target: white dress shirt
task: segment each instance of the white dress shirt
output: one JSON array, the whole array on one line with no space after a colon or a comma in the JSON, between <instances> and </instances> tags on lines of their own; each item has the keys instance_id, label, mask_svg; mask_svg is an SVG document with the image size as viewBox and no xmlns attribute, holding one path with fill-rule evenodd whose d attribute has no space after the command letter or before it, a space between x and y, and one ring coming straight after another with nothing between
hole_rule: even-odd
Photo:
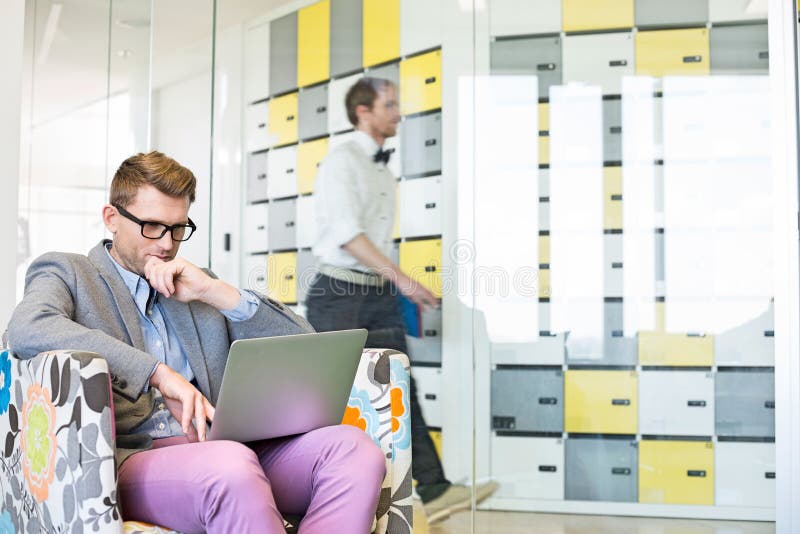
<instances>
[{"instance_id":1,"label":"white dress shirt","mask_svg":"<svg viewBox=\"0 0 800 534\"><path fill-rule=\"evenodd\" d=\"M391 255L395 212L396 180L385 164L373 162L373 156L380 148L373 138L361 131L356 131L352 140L346 142L333 149L320 165L316 180L314 196L315 200L316 233L312 251L322 264L368 272L369 268L359 262L341 247L363 232L386 257Z\"/></svg>"}]
</instances>

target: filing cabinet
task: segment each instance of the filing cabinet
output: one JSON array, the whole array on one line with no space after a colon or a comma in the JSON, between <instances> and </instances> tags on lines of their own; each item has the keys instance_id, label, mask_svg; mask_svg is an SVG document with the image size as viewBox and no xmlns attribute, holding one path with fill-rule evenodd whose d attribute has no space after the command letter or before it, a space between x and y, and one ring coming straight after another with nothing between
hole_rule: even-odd
<instances>
[{"instance_id":1,"label":"filing cabinet","mask_svg":"<svg viewBox=\"0 0 800 534\"><path fill-rule=\"evenodd\" d=\"M547 299L551 298L551 279L549 267L548 265L547 268L540 268L538 271L538 295L540 299Z\"/></svg>"},{"instance_id":2,"label":"filing cabinet","mask_svg":"<svg viewBox=\"0 0 800 534\"><path fill-rule=\"evenodd\" d=\"M403 124L401 130L402 158L402 176L411 177L441 171L442 153L442 139L441 112L408 118Z\"/></svg>"},{"instance_id":3,"label":"filing cabinet","mask_svg":"<svg viewBox=\"0 0 800 534\"><path fill-rule=\"evenodd\" d=\"M370 77L386 79L394 83L399 89L400 81L400 66L399 62L395 62L389 64L368 68L366 75ZM400 96L398 93L398 99Z\"/></svg>"},{"instance_id":4,"label":"filing cabinet","mask_svg":"<svg viewBox=\"0 0 800 534\"><path fill-rule=\"evenodd\" d=\"M296 248L296 216L297 212L296 199L288 199L271 202L269 210L269 223L268 227L270 250L284 250Z\"/></svg>"},{"instance_id":5,"label":"filing cabinet","mask_svg":"<svg viewBox=\"0 0 800 534\"><path fill-rule=\"evenodd\" d=\"M441 45L443 32L443 0L402 0L400 4L400 46L401 54L405 56Z\"/></svg>"},{"instance_id":6,"label":"filing cabinet","mask_svg":"<svg viewBox=\"0 0 800 534\"><path fill-rule=\"evenodd\" d=\"M714 505L714 444L710 442L694 441L676 441L644 440L639 443L639 503Z\"/></svg>"},{"instance_id":7,"label":"filing cabinet","mask_svg":"<svg viewBox=\"0 0 800 534\"><path fill-rule=\"evenodd\" d=\"M550 136L539 136L538 139L539 165L549 165L550 161Z\"/></svg>"},{"instance_id":8,"label":"filing cabinet","mask_svg":"<svg viewBox=\"0 0 800 534\"><path fill-rule=\"evenodd\" d=\"M663 232L657 232L654 237L655 251L654 259L655 267L655 273L656 281L665 281L665 245ZM661 212L663 214L663 208Z\"/></svg>"},{"instance_id":9,"label":"filing cabinet","mask_svg":"<svg viewBox=\"0 0 800 534\"><path fill-rule=\"evenodd\" d=\"M603 158L605 162L622 162L622 115L621 100L615 98L611 99L605 98L603 101Z\"/></svg>"},{"instance_id":10,"label":"filing cabinet","mask_svg":"<svg viewBox=\"0 0 800 534\"><path fill-rule=\"evenodd\" d=\"M549 199L550 192L550 188L549 169L539 169L538 174L538 188L540 201L543 199Z\"/></svg>"},{"instance_id":11,"label":"filing cabinet","mask_svg":"<svg viewBox=\"0 0 800 534\"><path fill-rule=\"evenodd\" d=\"M400 244L399 255L400 267L408 276L428 289L437 297L442 297L442 277L441 273L442 263L442 247L441 239L432 239L430 240L408 241Z\"/></svg>"},{"instance_id":12,"label":"filing cabinet","mask_svg":"<svg viewBox=\"0 0 800 534\"><path fill-rule=\"evenodd\" d=\"M565 333L551 333L542 327L542 323L540 320L540 335L535 341L520 343L499 343L495 342L491 344L491 362L496 365L528 365L532 366L551 365L562 365L565 360ZM549 303L538 303L540 309L544 306L549 306Z\"/></svg>"},{"instance_id":13,"label":"filing cabinet","mask_svg":"<svg viewBox=\"0 0 800 534\"><path fill-rule=\"evenodd\" d=\"M289 197L297 194L297 146L291 146L273 150L269 152L268 165L268 195L270 199Z\"/></svg>"},{"instance_id":14,"label":"filing cabinet","mask_svg":"<svg viewBox=\"0 0 800 534\"><path fill-rule=\"evenodd\" d=\"M716 434L720 436L733 437L758 437L775 438L775 397L774 372L756 369L740 370L732 370L721 368L716 375L715 392Z\"/></svg>"},{"instance_id":15,"label":"filing cabinet","mask_svg":"<svg viewBox=\"0 0 800 534\"><path fill-rule=\"evenodd\" d=\"M406 59L400 62L400 106L402 115L407 115L441 108L442 100L442 82L441 78L442 68L441 50L431 52Z\"/></svg>"},{"instance_id":16,"label":"filing cabinet","mask_svg":"<svg viewBox=\"0 0 800 534\"><path fill-rule=\"evenodd\" d=\"M720 75L727 74L733 75L750 74L768 74L769 68L769 52L767 23L751 25L712 27L710 36L711 73Z\"/></svg>"},{"instance_id":17,"label":"filing cabinet","mask_svg":"<svg viewBox=\"0 0 800 534\"><path fill-rule=\"evenodd\" d=\"M314 189L315 180L318 170L320 164L327 155L329 143L328 137L312 141L299 144L296 149L297 159L297 192L302 195L312 193Z\"/></svg>"},{"instance_id":18,"label":"filing cabinet","mask_svg":"<svg viewBox=\"0 0 800 534\"><path fill-rule=\"evenodd\" d=\"M267 285L267 254L256 254L250 255L244 257L242 278L244 282L244 287L250 290L256 291L266 295L268 290Z\"/></svg>"},{"instance_id":19,"label":"filing cabinet","mask_svg":"<svg viewBox=\"0 0 800 534\"><path fill-rule=\"evenodd\" d=\"M417 237L438 235L442 234L441 195L441 176L436 176L407 180L400 183L400 225L399 232L401 237Z\"/></svg>"},{"instance_id":20,"label":"filing cabinet","mask_svg":"<svg viewBox=\"0 0 800 534\"><path fill-rule=\"evenodd\" d=\"M291 90L296 87L298 59L297 51L298 27L297 11L274 20L270 23L269 56L269 73L270 95L277 95Z\"/></svg>"},{"instance_id":21,"label":"filing cabinet","mask_svg":"<svg viewBox=\"0 0 800 534\"><path fill-rule=\"evenodd\" d=\"M671 75L706 75L710 72L709 49L709 37L707 28L687 29L648 31L637 32L635 37L636 49L636 74L660 77Z\"/></svg>"},{"instance_id":22,"label":"filing cabinet","mask_svg":"<svg viewBox=\"0 0 800 534\"><path fill-rule=\"evenodd\" d=\"M767 309L750 320L730 329L717 334L714 345L715 353L715 361L718 366L775 366L774 325L774 305L770 303Z\"/></svg>"},{"instance_id":23,"label":"filing cabinet","mask_svg":"<svg viewBox=\"0 0 800 534\"><path fill-rule=\"evenodd\" d=\"M550 205L549 201L539 203L538 219L539 231L549 231L550 225L550 214L549 216L550 209Z\"/></svg>"},{"instance_id":24,"label":"filing cabinet","mask_svg":"<svg viewBox=\"0 0 800 534\"><path fill-rule=\"evenodd\" d=\"M632 435L637 433L638 398L638 381L636 371L567 370L565 374L565 431L572 433L607 434L628 434Z\"/></svg>"},{"instance_id":25,"label":"filing cabinet","mask_svg":"<svg viewBox=\"0 0 800 534\"><path fill-rule=\"evenodd\" d=\"M708 21L709 9L708 0L672 0L668 3L660 0L635 0L635 22L638 27L655 26L683 26L704 24Z\"/></svg>"},{"instance_id":26,"label":"filing cabinet","mask_svg":"<svg viewBox=\"0 0 800 534\"><path fill-rule=\"evenodd\" d=\"M621 167L604 167L603 171L604 185L603 191L604 197L604 229L623 229L622 184L622 171ZM620 135L610 135L617 138L611 142L616 144L617 149L621 149L621 144ZM616 153L614 157L621 157L621 153ZM606 132L610 129L606 126L605 130ZM608 147L607 141L603 146ZM604 101L604 109L606 108L605 103L608 101Z\"/></svg>"},{"instance_id":27,"label":"filing cabinet","mask_svg":"<svg viewBox=\"0 0 800 534\"><path fill-rule=\"evenodd\" d=\"M268 127L269 109L269 101L256 104L252 104L246 107L246 122L247 126L246 139L246 147L249 152L267 149L270 145L270 140Z\"/></svg>"},{"instance_id":28,"label":"filing cabinet","mask_svg":"<svg viewBox=\"0 0 800 534\"><path fill-rule=\"evenodd\" d=\"M327 109L328 117L328 132L333 134L354 128L347 116L345 98L348 91L358 80L362 78L363 74L359 73L353 75L331 81L329 85L328 95L329 97Z\"/></svg>"},{"instance_id":29,"label":"filing cabinet","mask_svg":"<svg viewBox=\"0 0 800 534\"><path fill-rule=\"evenodd\" d=\"M624 334L624 306L623 302L614 301L604 302L604 327L603 350L603 358L600 364L607 365L626 365L628 366L637 364L637 350L636 339L633 337L626 337Z\"/></svg>"},{"instance_id":30,"label":"filing cabinet","mask_svg":"<svg viewBox=\"0 0 800 534\"><path fill-rule=\"evenodd\" d=\"M634 22L634 0L562 0L563 18L563 31L570 32L608 29L627 28L633 27Z\"/></svg>"},{"instance_id":31,"label":"filing cabinet","mask_svg":"<svg viewBox=\"0 0 800 534\"><path fill-rule=\"evenodd\" d=\"M541 234L538 238L538 248L539 264L550 264L550 235L541 236Z\"/></svg>"},{"instance_id":32,"label":"filing cabinet","mask_svg":"<svg viewBox=\"0 0 800 534\"><path fill-rule=\"evenodd\" d=\"M297 252L272 253L268 257L267 275L269 292L270 297L285 304L293 304L297 302L297 281L296 277L297 257Z\"/></svg>"},{"instance_id":33,"label":"filing cabinet","mask_svg":"<svg viewBox=\"0 0 800 534\"><path fill-rule=\"evenodd\" d=\"M725 22L755 20L759 19L763 20L767 20L767 4L762 4L754 3L750 0L709 0L709 18L712 23L719 22Z\"/></svg>"},{"instance_id":34,"label":"filing cabinet","mask_svg":"<svg viewBox=\"0 0 800 534\"><path fill-rule=\"evenodd\" d=\"M638 490L638 452L637 443L629 439L603 439L572 437L566 441L566 473L565 496L567 500L601 501L610 502L636 502Z\"/></svg>"},{"instance_id":35,"label":"filing cabinet","mask_svg":"<svg viewBox=\"0 0 800 534\"><path fill-rule=\"evenodd\" d=\"M262 252L266 252L269 248L267 224L268 226L268 204L256 204L245 207L245 226L243 234L244 238L243 248L246 253Z\"/></svg>"},{"instance_id":36,"label":"filing cabinet","mask_svg":"<svg viewBox=\"0 0 800 534\"><path fill-rule=\"evenodd\" d=\"M624 280L623 273L623 238L622 234L604 234L604 285L606 297L623 297L623 284ZM633 349L635 359L635 342Z\"/></svg>"},{"instance_id":37,"label":"filing cabinet","mask_svg":"<svg viewBox=\"0 0 800 534\"><path fill-rule=\"evenodd\" d=\"M541 34L546 33L558 33L561 29L561 2L548 0L490 0L488 7L489 11L490 35L494 37Z\"/></svg>"},{"instance_id":38,"label":"filing cabinet","mask_svg":"<svg viewBox=\"0 0 800 534\"><path fill-rule=\"evenodd\" d=\"M333 29L330 33L330 77L336 77L360 70L362 66L362 0L331 0L330 8L331 28Z\"/></svg>"},{"instance_id":39,"label":"filing cabinet","mask_svg":"<svg viewBox=\"0 0 800 534\"><path fill-rule=\"evenodd\" d=\"M242 67L243 71L244 102L249 103L264 99L269 96L269 69L266 63L269 59L268 55L270 34L270 23L266 22L255 26L246 28L244 32L244 40L243 44L244 54Z\"/></svg>"},{"instance_id":40,"label":"filing cabinet","mask_svg":"<svg viewBox=\"0 0 800 534\"><path fill-rule=\"evenodd\" d=\"M563 371L559 369L552 370L524 368L500 368L491 371L491 403L492 429L497 431L520 432L563 432L564 426L564 384Z\"/></svg>"},{"instance_id":41,"label":"filing cabinet","mask_svg":"<svg viewBox=\"0 0 800 534\"><path fill-rule=\"evenodd\" d=\"M296 92L275 98L269 101L269 126L270 138L272 146L281 146L297 142L298 136L298 95Z\"/></svg>"},{"instance_id":42,"label":"filing cabinet","mask_svg":"<svg viewBox=\"0 0 800 534\"><path fill-rule=\"evenodd\" d=\"M441 364L442 358L442 312L440 308L437 310L427 310L419 313L419 337L407 336L409 350L412 363Z\"/></svg>"},{"instance_id":43,"label":"filing cabinet","mask_svg":"<svg viewBox=\"0 0 800 534\"><path fill-rule=\"evenodd\" d=\"M639 331L638 338L639 361L641 365L650 366L698 366L707 367L713 364L714 342L713 335L684 333L668 333L656 331Z\"/></svg>"},{"instance_id":44,"label":"filing cabinet","mask_svg":"<svg viewBox=\"0 0 800 534\"><path fill-rule=\"evenodd\" d=\"M308 248L312 247L316 236L316 222L314 208L314 196L305 196L297 198L297 213L296 217L297 225L297 248Z\"/></svg>"},{"instance_id":45,"label":"filing cabinet","mask_svg":"<svg viewBox=\"0 0 800 534\"><path fill-rule=\"evenodd\" d=\"M402 172L401 167L402 158L401 149L400 136L401 134L399 129L397 135L396 135L385 140L383 148L386 151L390 152L390 160L387 167L394 177L400 177Z\"/></svg>"},{"instance_id":46,"label":"filing cabinet","mask_svg":"<svg viewBox=\"0 0 800 534\"><path fill-rule=\"evenodd\" d=\"M250 154L247 156L248 164L247 177L248 175L247 198L247 202L255 202L262 201L267 199L267 163L268 152L260 152L262 153Z\"/></svg>"},{"instance_id":47,"label":"filing cabinet","mask_svg":"<svg viewBox=\"0 0 800 534\"><path fill-rule=\"evenodd\" d=\"M297 303L303 303L310 287L314 280L317 272L316 267L316 262L312 252L309 250L304 250L297 253L297 266L296 270L297 284Z\"/></svg>"},{"instance_id":48,"label":"filing cabinet","mask_svg":"<svg viewBox=\"0 0 800 534\"><path fill-rule=\"evenodd\" d=\"M645 371L640 372L639 379L640 414L639 433L646 435L691 436L712 436L714 432L714 379L710 371Z\"/></svg>"},{"instance_id":49,"label":"filing cabinet","mask_svg":"<svg viewBox=\"0 0 800 534\"><path fill-rule=\"evenodd\" d=\"M549 89L551 85L560 85L562 81L562 46L560 37L533 37L527 38L496 40L491 44L490 55L491 73L495 75L534 75L538 77L538 84L539 98L549 98Z\"/></svg>"},{"instance_id":50,"label":"filing cabinet","mask_svg":"<svg viewBox=\"0 0 800 534\"><path fill-rule=\"evenodd\" d=\"M328 128L328 86L324 84L299 91L299 139L304 140L319 137L327 134Z\"/></svg>"},{"instance_id":51,"label":"filing cabinet","mask_svg":"<svg viewBox=\"0 0 800 534\"><path fill-rule=\"evenodd\" d=\"M441 428L443 423L441 403L442 377L441 368L435 367L425 367L411 366L411 375L416 384L417 396L425 421L429 427L434 427Z\"/></svg>"},{"instance_id":52,"label":"filing cabinet","mask_svg":"<svg viewBox=\"0 0 800 534\"><path fill-rule=\"evenodd\" d=\"M504 436L493 435L490 442L491 452L491 471L493 480L500 484L494 496L502 498L539 499L546 500L562 500L564 496L564 482L565 478L564 461L564 441L559 438Z\"/></svg>"},{"instance_id":53,"label":"filing cabinet","mask_svg":"<svg viewBox=\"0 0 800 534\"><path fill-rule=\"evenodd\" d=\"M330 77L330 35L331 31L330 18L330 0L320 0L297 11L298 31L298 46L297 87L302 87L326 80ZM337 33L342 28L333 28Z\"/></svg>"},{"instance_id":54,"label":"filing cabinet","mask_svg":"<svg viewBox=\"0 0 800 534\"><path fill-rule=\"evenodd\" d=\"M775 476L775 443L717 442L715 458L716 505L721 506L740 506L774 508L776 491Z\"/></svg>"},{"instance_id":55,"label":"filing cabinet","mask_svg":"<svg viewBox=\"0 0 800 534\"><path fill-rule=\"evenodd\" d=\"M600 86L603 94L622 94L622 76L629 76L634 74L635 59L633 34L629 32L591 35L570 35L564 38L563 49L564 75L564 83L577 82Z\"/></svg>"},{"instance_id":56,"label":"filing cabinet","mask_svg":"<svg viewBox=\"0 0 800 534\"><path fill-rule=\"evenodd\" d=\"M550 127L549 108L549 103L544 102L538 104L538 123L540 134L543 132L549 132Z\"/></svg>"},{"instance_id":57,"label":"filing cabinet","mask_svg":"<svg viewBox=\"0 0 800 534\"><path fill-rule=\"evenodd\" d=\"M400 0L363 0L363 24L362 28L363 36L363 57L362 66L367 67L389 61L400 56Z\"/></svg>"}]
</instances>

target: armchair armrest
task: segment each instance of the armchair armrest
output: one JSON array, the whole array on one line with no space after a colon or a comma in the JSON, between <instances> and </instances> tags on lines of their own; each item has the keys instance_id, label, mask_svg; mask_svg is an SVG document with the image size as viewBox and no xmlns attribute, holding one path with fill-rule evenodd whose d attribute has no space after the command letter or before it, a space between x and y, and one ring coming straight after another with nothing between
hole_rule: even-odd
<instances>
[{"instance_id":1,"label":"armchair armrest","mask_svg":"<svg viewBox=\"0 0 800 534\"><path fill-rule=\"evenodd\" d=\"M386 532L411 534L412 528L411 430L409 358L404 354L390 349L364 349L344 417L343 423L356 426L367 432L384 453L386 458L386 476L383 483L376 516L377 523L374 532L381 534Z\"/></svg>"}]
</instances>

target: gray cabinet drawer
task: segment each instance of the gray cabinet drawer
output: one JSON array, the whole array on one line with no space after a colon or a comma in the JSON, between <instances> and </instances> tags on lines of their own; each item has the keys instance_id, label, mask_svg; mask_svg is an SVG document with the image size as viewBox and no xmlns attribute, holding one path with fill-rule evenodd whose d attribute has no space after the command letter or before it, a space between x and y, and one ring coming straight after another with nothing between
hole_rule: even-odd
<instances>
[{"instance_id":1,"label":"gray cabinet drawer","mask_svg":"<svg viewBox=\"0 0 800 534\"><path fill-rule=\"evenodd\" d=\"M270 59L269 63L270 75L270 94L274 95L289 91L297 86L297 39L298 35L297 18L297 11L283 17L273 20L270 24L270 49L269 53Z\"/></svg>"},{"instance_id":2,"label":"gray cabinet drawer","mask_svg":"<svg viewBox=\"0 0 800 534\"><path fill-rule=\"evenodd\" d=\"M402 171L404 176L414 176L441 171L442 151L441 112L433 114L425 115L408 118L403 122L401 130L402 142Z\"/></svg>"},{"instance_id":3,"label":"gray cabinet drawer","mask_svg":"<svg viewBox=\"0 0 800 534\"><path fill-rule=\"evenodd\" d=\"M564 379L562 370L548 370L517 368L501 368L491 372L491 401L492 429L501 431L534 432L563 432L564 424Z\"/></svg>"},{"instance_id":4,"label":"gray cabinet drawer","mask_svg":"<svg viewBox=\"0 0 800 534\"><path fill-rule=\"evenodd\" d=\"M638 498L638 450L636 442L622 439L597 439L571 438L566 441L565 496L566 500L579 500L621 502L636 502Z\"/></svg>"},{"instance_id":5,"label":"gray cabinet drawer","mask_svg":"<svg viewBox=\"0 0 800 534\"><path fill-rule=\"evenodd\" d=\"M270 204L269 215L269 225L268 227L270 250L283 250L296 248L296 199L275 201Z\"/></svg>"},{"instance_id":6,"label":"gray cabinet drawer","mask_svg":"<svg viewBox=\"0 0 800 534\"><path fill-rule=\"evenodd\" d=\"M328 120L328 85L320 85L309 89L301 90L298 99L299 115L298 134L300 139L304 140L321 136L327 134Z\"/></svg>"}]
</instances>

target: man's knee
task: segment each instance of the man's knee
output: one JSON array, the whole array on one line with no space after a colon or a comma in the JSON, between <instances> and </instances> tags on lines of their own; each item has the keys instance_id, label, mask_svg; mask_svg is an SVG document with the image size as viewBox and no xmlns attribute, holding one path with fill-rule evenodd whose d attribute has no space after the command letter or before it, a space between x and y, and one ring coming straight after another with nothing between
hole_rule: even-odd
<instances>
[{"instance_id":1,"label":"man's knee","mask_svg":"<svg viewBox=\"0 0 800 534\"><path fill-rule=\"evenodd\" d=\"M380 481L385 477L386 461L386 456L378 445L374 442L372 438L363 431L353 426L347 425L341 425L336 428L338 434L342 440L352 444L352 452L350 456L353 462L358 466L358 470L366 475L377 477Z\"/></svg>"},{"instance_id":2,"label":"man's knee","mask_svg":"<svg viewBox=\"0 0 800 534\"><path fill-rule=\"evenodd\" d=\"M209 456L208 467L209 483L207 489L207 496L213 500L218 502L230 499L235 499L256 493L261 486L268 484L255 452L243 444L231 441L219 441Z\"/></svg>"}]
</instances>

